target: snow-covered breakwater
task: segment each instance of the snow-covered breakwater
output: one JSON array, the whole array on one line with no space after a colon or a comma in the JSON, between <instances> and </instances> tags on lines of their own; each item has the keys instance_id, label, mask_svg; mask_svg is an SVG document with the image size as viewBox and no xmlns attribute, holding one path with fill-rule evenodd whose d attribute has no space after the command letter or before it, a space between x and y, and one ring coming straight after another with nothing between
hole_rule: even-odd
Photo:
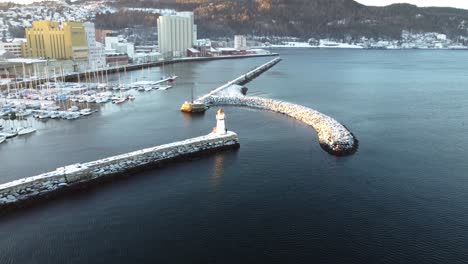
<instances>
[{"instance_id":1,"label":"snow-covered breakwater","mask_svg":"<svg viewBox=\"0 0 468 264\"><path fill-rule=\"evenodd\" d=\"M323 149L333 155L341 156L353 154L357 149L358 145L358 141L350 131L344 126L334 119L310 108L303 106L278 100L257 97L241 96L218 96L212 95L204 98L204 103L208 105L233 105L250 107L272 111L287 115L308 125L314 128L318 136L319 142Z\"/></svg>"},{"instance_id":2,"label":"snow-covered breakwater","mask_svg":"<svg viewBox=\"0 0 468 264\"><path fill-rule=\"evenodd\" d=\"M21 179L0 185L0 208L4 208L26 201L64 191L68 188L75 187L107 178L119 175L149 166L153 166L180 158L197 155L208 152L239 147L239 141L236 133L228 131L226 134L212 134L173 143L158 146L86 163L76 164L59 168L54 171L31 177Z\"/></svg>"},{"instance_id":3,"label":"snow-covered breakwater","mask_svg":"<svg viewBox=\"0 0 468 264\"><path fill-rule=\"evenodd\" d=\"M211 91L197 99L196 102L204 102L207 98L211 96L216 95L220 92L232 86L233 85L244 85L251 81L274 66L282 60L280 57L278 57L274 59L240 76L235 79L230 81L223 85Z\"/></svg>"}]
</instances>

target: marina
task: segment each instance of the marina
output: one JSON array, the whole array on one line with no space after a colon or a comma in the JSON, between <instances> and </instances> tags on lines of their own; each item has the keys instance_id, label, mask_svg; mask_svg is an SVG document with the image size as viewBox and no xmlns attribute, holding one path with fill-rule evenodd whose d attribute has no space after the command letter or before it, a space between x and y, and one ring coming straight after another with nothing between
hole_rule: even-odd
<instances>
[{"instance_id":1,"label":"marina","mask_svg":"<svg viewBox=\"0 0 468 264\"><path fill-rule=\"evenodd\" d=\"M56 76L53 82L48 82L38 85L36 89L30 88L26 89L16 88L11 90L9 85L7 90L0 94L0 118L4 118L0 128L0 143L7 142L5 140L18 136L31 134L37 130L29 124L32 118L45 122L50 119L61 120L74 120L92 115L94 113L98 112L101 106L108 103L119 104L135 100L139 96L144 96L144 93L135 93L138 92L148 92L158 90L164 91L172 88L178 76L173 75L160 77L157 81L137 81L123 84L121 81L121 73L119 71L117 83L109 83L107 72L105 82L99 83L92 82L87 78L83 84L80 80L78 83L68 82L60 82ZM146 80L147 76L139 76ZM27 126L22 126L22 123L27 123ZM142 75L147 71L141 70Z\"/></svg>"}]
</instances>

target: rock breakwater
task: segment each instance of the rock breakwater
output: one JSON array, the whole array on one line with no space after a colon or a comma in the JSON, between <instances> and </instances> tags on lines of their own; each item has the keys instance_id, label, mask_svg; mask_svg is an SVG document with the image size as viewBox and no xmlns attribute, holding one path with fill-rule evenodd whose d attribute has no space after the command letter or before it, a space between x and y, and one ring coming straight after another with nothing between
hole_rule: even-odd
<instances>
[{"instance_id":1,"label":"rock breakwater","mask_svg":"<svg viewBox=\"0 0 468 264\"><path fill-rule=\"evenodd\" d=\"M358 141L350 131L343 125L334 119L313 109L303 106L283 101L265 98L244 96L231 96L233 97L211 95L204 98L203 102L207 105L235 105L267 110L283 114L300 121L314 128L318 137L320 145L324 150L333 155L340 156L350 155L356 152L358 145Z\"/></svg>"}]
</instances>

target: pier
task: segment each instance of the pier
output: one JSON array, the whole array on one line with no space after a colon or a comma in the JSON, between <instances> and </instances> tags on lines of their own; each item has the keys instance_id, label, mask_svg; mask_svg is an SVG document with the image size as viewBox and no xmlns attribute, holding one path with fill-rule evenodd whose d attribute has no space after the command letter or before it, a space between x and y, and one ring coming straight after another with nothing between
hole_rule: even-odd
<instances>
[{"instance_id":1,"label":"pier","mask_svg":"<svg viewBox=\"0 0 468 264\"><path fill-rule=\"evenodd\" d=\"M251 81L274 66L282 60L280 57L274 59L238 77L215 89L200 97L192 102L186 102L181 106L181 111L190 113L197 112L202 112L206 110L206 105L205 100L211 96L215 95L228 88L234 85L244 85Z\"/></svg>"},{"instance_id":2,"label":"pier","mask_svg":"<svg viewBox=\"0 0 468 264\"><path fill-rule=\"evenodd\" d=\"M132 152L91 162L75 164L59 168L53 171L30 177L17 180L0 185L0 208L14 208L20 205L24 202L31 202L36 201L40 198L46 198L76 188L110 179L123 175L127 175L131 172L153 167L180 159L184 159L206 153L239 148L239 139L236 133L228 131L220 133L213 133L203 136L163 145L153 147Z\"/></svg>"}]
</instances>

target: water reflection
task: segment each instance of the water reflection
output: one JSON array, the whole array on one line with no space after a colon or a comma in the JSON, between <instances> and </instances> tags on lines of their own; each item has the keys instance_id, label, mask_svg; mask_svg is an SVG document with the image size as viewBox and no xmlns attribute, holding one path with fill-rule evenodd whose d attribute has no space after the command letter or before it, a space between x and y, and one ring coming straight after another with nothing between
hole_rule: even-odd
<instances>
[{"instance_id":1,"label":"water reflection","mask_svg":"<svg viewBox=\"0 0 468 264\"><path fill-rule=\"evenodd\" d=\"M214 161L213 168L210 180L211 180L211 184L213 188L213 190L218 190L222 182L222 177L224 173L224 162L225 158L224 154L219 153L221 154L217 154L214 158Z\"/></svg>"}]
</instances>

